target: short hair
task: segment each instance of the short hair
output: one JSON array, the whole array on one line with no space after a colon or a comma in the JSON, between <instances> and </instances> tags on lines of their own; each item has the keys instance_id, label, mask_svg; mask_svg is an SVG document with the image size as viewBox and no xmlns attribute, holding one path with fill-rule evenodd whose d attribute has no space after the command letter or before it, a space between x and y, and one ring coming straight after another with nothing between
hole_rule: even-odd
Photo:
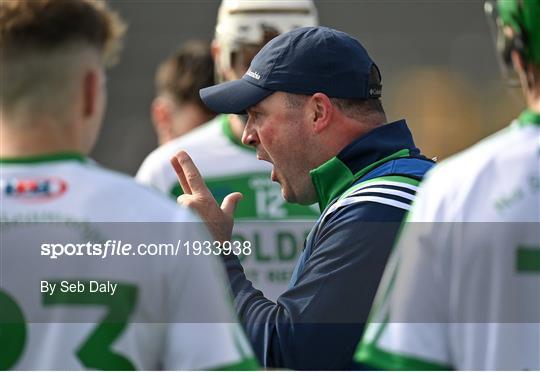
<instances>
[{"instance_id":1,"label":"short hair","mask_svg":"<svg viewBox=\"0 0 540 372\"><path fill-rule=\"evenodd\" d=\"M0 104L3 113L19 112L28 115L43 113L53 114L58 119L67 112L66 106L73 95L74 84L73 77L79 66L86 50L94 49L99 55L105 66L115 63L126 26L117 14L108 8L107 4L101 0L1 0L0 5L0 63L2 64Z\"/></svg>"},{"instance_id":2,"label":"short hair","mask_svg":"<svg viewBox=\"0 0 540 372\"><path fill-rule=\"evenodd\" d=\"M173 97L176 102L180 104L186 102L197 104L205 112L212 113L199 97L199 90L215 84L214 75L214 66L209 43L198 41L189 41L180 48L171 56L161 63L157 71L155 81L156 90L158 95L164 94L168 94Z\"/></svg>"},{"instance_id":3,"label":"short hair","mask_svg":"<svg viewBox=\"0 0 540 372\"><path fill-rule=\"evenodd\" d=\"M83 42L95 47L103 56L106 63L112 63L116 61L126 26L117 14L108 8L107 4L102 0L9 0L0 2L0 48L4 57L20 49L48 51L74 43Z\"/></svg>"},{"instance_id":4,"label":"short hair","mask_svg":"<svg viewBox=\"0 0 540 372\"><path fill-rule=\"evenodd\" d=\"M364 119L368 116L375 114L386 116L380 98L361 99L359 98L330 98L330 101L346 116L350 118L360 120ZM309 96L296 94L287 94L287 104L289 108L301 107ZM373 66L370 73L369 84L381 84L381 79L379 71L377 67Z\"/></svg>"}]
</instances>

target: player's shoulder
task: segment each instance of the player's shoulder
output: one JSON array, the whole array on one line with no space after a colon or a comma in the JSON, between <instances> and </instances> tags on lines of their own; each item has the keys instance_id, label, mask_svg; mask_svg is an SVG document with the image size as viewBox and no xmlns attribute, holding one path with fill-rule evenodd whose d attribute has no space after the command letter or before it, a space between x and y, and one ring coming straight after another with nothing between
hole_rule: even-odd
<instances>
[{"instance_id":1,"label":"player's shoulder","mask_svg":"<svg viewBox=\"0 0 540 372\"><path fill-rule=\"evenodd\" d=\"M428 172L419 190L414 206L414 219L423 219L437 221L483 219L495 218L493 206L501 194L513 189L522 182L537 159L537 145L529 129L520 126L515 121L511 125L482 140L473 146L443 161Z\"/></svg>"},{"instance_id":2,"label":"player's shoulder","mask_svg":"<svg viewBox=\"0 0 540 372\"><path fill-rule=\"evenodd\" d=\"M497 137L502 133L497 133L467 149L440 162L427 173L417 192L417 196L407 220L411 222L446 222L462 220L461 216L467 208L466 201L472 197L469 196L479 190L477 175L485 170L488 153L492 152L496 144L491 142L498 141Z\"/></svg>"},{"instance_id":3,"label":"player's shoulder","mask_svg":"<svg viewBox=\"0 0 540 372\"><path fill-rule=\"evenodd\" d=\"M222 136L223 121L227 119L225 115L219 115L208 122L194 129L182 136L170 142L164 146L170 145L170 147L176 148L180 146L190 147L195 146L202 146L207 147L209 142L213 140L220 139Z\"/></svg>"},{"instance_id":4,"label":"player's shoulder","mask_svg":"<svg viewBox=\"0 0 540 372\"><path fill-rule=\"evenodd\" d=\"M534 136L529 136L525 128L520 127L517 122L513 122L511 125L491 135L469 148L441 162L428 173L427 178L432 187L442 188L453 187L457 184L463 185L463 180L466 179L473 181L483 174L488 172L496 166L509 166L506 170L509 174L512 172L509 161L519 157L526 161L527 142L534 140Z\"/></svg>"},{"instance_id":5,"label":"player's shoulder","mask_svg":"<svg viewBox=\"0 0 540 372\"><path fill-rule=\"evenodd\" d=\"M178 151L183 149L192 150L202 148L208 148L209 144L214 140L219 139L220 135L221 121L221 116L218 116L210 121L194 129L182 136L172 140L154 150L148 157L150 159L154 158L169 161L170 157L174 156Z\"/></svg>"},{"instance_id":6,"label":"player's shoulder","mask_svg":"<svg viewBox=\"0 0 540 372\"><path fill-rule=\"evenodd\" d=\"M197 217L190 211L178 205L173 201L157 191L137 183L132 177L110 169L105 168L95 163L91 163L86 165L81 177L91 180L92 187L87 190L89 200L94 199L107 203L107 209L114 207L117 211L116 215L120 220L131 221L167 222L180 221L198 221Z\"/></svg>"}]
</instances>

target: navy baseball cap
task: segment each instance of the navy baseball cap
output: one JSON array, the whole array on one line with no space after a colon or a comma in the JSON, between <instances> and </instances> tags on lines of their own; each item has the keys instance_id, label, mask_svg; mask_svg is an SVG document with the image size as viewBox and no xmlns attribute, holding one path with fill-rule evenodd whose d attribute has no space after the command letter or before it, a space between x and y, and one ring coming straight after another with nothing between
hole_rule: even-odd
<instances>
[{"instance_id":1,"label":"navy baseball cap","mask_svg":"<svg viewBox=\"0 0 540 372\"><path fill-rule=\"evenodd\" d=\"M200 94L202 101L213 111L219 113L245 113L246 109L256 104L277 91L310 95L320 92L332 98L368 99L381 97L382 86L378 83L370 83L370 74L374 66L380 78L379 70L361 44L346 33L326 27L304 27L279 35L266 44L253 59L248 70L241 79L236 80L201 89Z\"/></svg>"}]
</instances>

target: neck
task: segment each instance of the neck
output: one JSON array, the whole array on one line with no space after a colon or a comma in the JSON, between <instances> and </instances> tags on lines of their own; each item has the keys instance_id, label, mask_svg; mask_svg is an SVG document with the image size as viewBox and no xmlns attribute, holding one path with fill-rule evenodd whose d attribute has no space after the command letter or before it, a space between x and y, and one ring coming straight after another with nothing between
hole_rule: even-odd
<instances>
[{"instance_id":1,"label":"neck","mask_svg":"<svg viewBox=\"0 0 540 372\"><path fill-rule=\"evenodd\" d=\"M164 134L158 131L156 134L157 135L158 145L161 146L167 143L173 139L173 137L167 134Z\"/></svg>"},{"instance_id":2,"label":"neck","mask_svg":"<svg viewBox=\"0 0 540 372\"><path fill-rule=\"evenodd\" d=\"M528 108L533 111L536 112L540 113L540 98L536 99L530 99L528 103Z\"/></svg>"},{"instance_id":3,"label":"neck","mask_svg":"<svg viewBox=\"0 0 540 372\"><path fill-rule=\"evenodd\" d=\"M46 123L33 123L29 126L25 125L20 126L3 121L0 125L0 157L4 158L9 157L24 157L63 152L72 152L83 153L81 146L78 146L74 136L69 133L64 126L58 125L46 125Z\"/></svg>"}]
</instances>

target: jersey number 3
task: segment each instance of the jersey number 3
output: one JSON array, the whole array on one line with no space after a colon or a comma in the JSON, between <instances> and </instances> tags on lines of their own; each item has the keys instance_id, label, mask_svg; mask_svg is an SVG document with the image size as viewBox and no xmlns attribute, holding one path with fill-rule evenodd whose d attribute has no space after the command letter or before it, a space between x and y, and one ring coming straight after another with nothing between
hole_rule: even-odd
<instances>
[{"instance_id":1,"label":"jersey number 3","mask_svg":"<svg viewBox=\"0 0 540 372\"><path fill-rule=\"evenodd\" d=\"M86 368L106 370L134 370L135 367L132 362L123 356L112 351L111 346L126 328L130 316L135 308L137 297L137 287L132 285L119 283L114 296L104 293L85 293L57 292L52 295L44 293L42 299L43 306L105 306L108 310L105 316L79 347L76 354L81 364ZM0 350L0 370L5 370L13 367L22 355L27 335L26 321L20 307L10 295L0 289L0 344L4 346ZM60 287L60 282L49 281Z\"/></svg>"}]
</instances>

